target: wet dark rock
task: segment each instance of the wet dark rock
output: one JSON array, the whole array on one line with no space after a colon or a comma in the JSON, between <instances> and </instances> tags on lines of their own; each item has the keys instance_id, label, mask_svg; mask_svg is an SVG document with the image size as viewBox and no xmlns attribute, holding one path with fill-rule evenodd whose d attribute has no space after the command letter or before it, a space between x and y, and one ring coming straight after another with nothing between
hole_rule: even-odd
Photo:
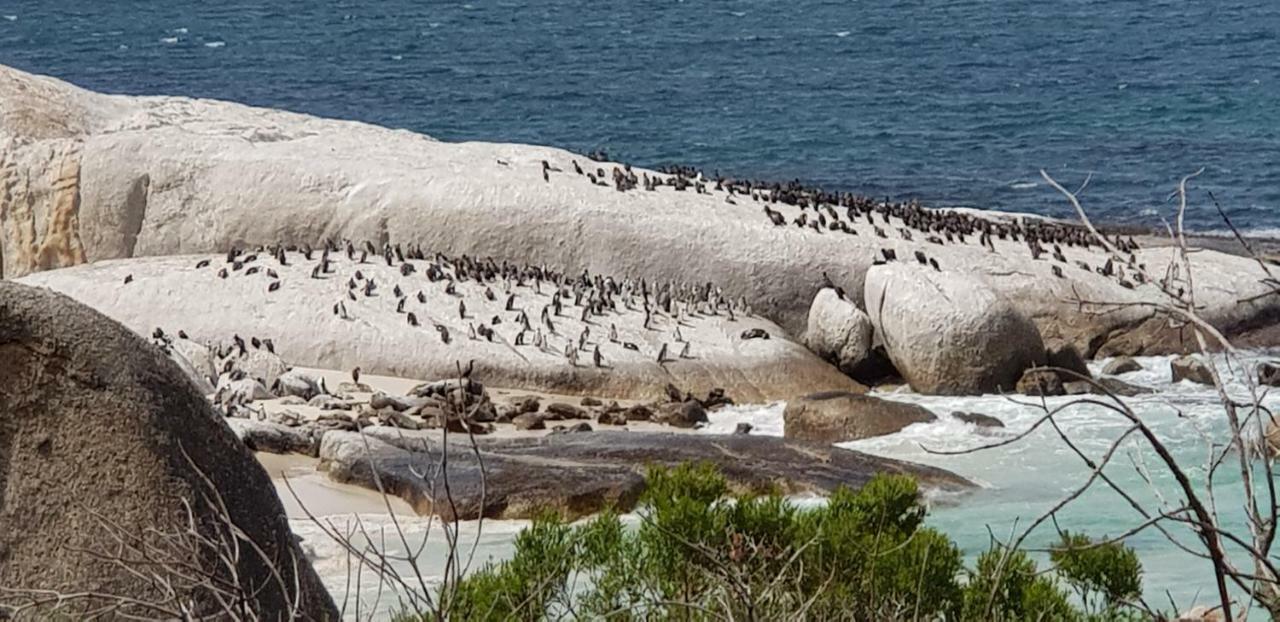
<instances>
[{"instance_id":1,"label":"wet dark rock","mask_svg":"<svg viewBox=\"0 0 1280 622\"><path fill-rule=\"evenodd\" d=\"M1055 396L1066 395L1062 380L1057 373L1047 369L1040 368L1027 370L1017 383L1016 390L1020 394L1032 396Z\"/></svg>"},{"instance_id":2,"label":"wet dark rock","mask_svg":"<svg viewBox=\"0 0 1280 622\"><path fill-rule=\"evenodd\" d=\"M545 416L538 413L524 413L513 418L512 423L517 430L542 430L546 428L545 423Z\"/></svg>"},{"instance_id":3,"label":"wet dark rock","mask_svg":"<svg viewBox=\"0 0 1280 622\"><path fill-rule=\"evenodd\" d=\"M1258 365L1257 370L1257 380L1259 384L1270 386L1280 386L1280 363L1272 362L1263 362Z\"/></svg>"},{"instance_id":4,"label":"wet dark rock","mask_svg":"<svg viewBox=\"0 0 1280 622\"><path fill-rule=\"evenodd\" d=\"M545 411L548 420L565 420L584 419L588 418L587 412L580 407L565 403L557 402L546 405Z\"/></svg>"},{"instance_id":5,"label":"wet dark rock","mask_svg":"<svg viewBox=\"0 0 1280 622\"><path fill-rule=\"evenodd\" d=\"M838 443L895 433L912 424L933 421L937 418L928 410L920 406L886 400L870 396L844 392L825 392L811 395L789 402L784 412L784 434L787 438L823 443Z\"/></svg>"},{"instance_id":6,"label":"wet dark rock","mask_svg":"<svg viewBox=\"0 0 1280 622\"><path fill-rule=\"evenodd\" d=\"M994 417L977 413L953 412L952 416L959 420L979 427L994 428L1001 428L1005 427L1003 422Z\"/></svg>"},{"instance_id":7,"label":"wet dark rock","mask_svg":"<svg viewBox=\"0 0 1280 622\"><path fill-rule=\"evenodd\" d=\"M1184 380L1206 385L1214 385L1214 377L1208 365L1199 359L1189 355L1183 355L1171 361L1170 366L1172 377L1172 382L1178 382Z\"/></svg>"},{"instance_id":8,"label":"wet dark rock","mask_svg":"<svg viewBox=\"0 0 1280 622\"><path fill-rule=\"evenodd\" d=\"M680 428L693 428L708 422L707 414L701 403L695 400L689 400L678 404L665 404L660 407L655 420L659 423Z\"/></svg>"},{"instance_id":9,"label":"wet dark rock","mask_svg":"<svg viewBox=\"0 0 1280 622\"><path fill-rule=\"evenodd\" d=\"M1144 368L1132 358L1125 356L1115 358L1103 368L1103 374L1114 375L1140 371Z\"/></svg>"},{"instance_id":10,"label":"wet dark rock","mask_svg":"<svg viewBox=\"0 0 1280 622\"><path fill-rule=\"evenodd\" d=\"M947 471L808 442L759 435L701 435L655 432L609 431L552 434L539 437L476 438L487 476L482 492L480 467L466 438L452 438L449 447L451 504L445 499L437 467L443 446L438 434L374 427L364 430L370 448L367 454L359 434L339 432L326 433L321 443L321 464L335 480L375 488L370 464L376 465L381 483L424 515L434 513L446 518L529 518L546 507L568 518L584 516L612 506L623 512L633 508L644 486L643 471L650 465L674 466L689 462L707 462L717 466L736 489L761 491L777 487L785 494L829 493L840 485L857 489L879 473L911 474L926 489L954 492L972 489L972 483Z\"/></svg>"}]
</instances>

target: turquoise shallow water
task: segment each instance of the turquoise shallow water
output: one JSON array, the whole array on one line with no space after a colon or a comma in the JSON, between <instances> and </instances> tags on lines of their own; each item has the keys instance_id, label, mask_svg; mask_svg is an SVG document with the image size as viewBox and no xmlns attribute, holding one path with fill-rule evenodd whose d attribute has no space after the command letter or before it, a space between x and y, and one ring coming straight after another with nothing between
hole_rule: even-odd
<instances>
[{"instance_id":1,"label":"turquoise shallow water","mask_svg":"<svg viewBox=\"0 0 1280 622\"><path fill-rule=\"evenodd\" d=\"M807 181L874 194L1066 215L1066 207L1038 181L1041 166L1075 182L1094 171L1085 203L1107 220L1155 223L1173 207L1165 200L1177 177L1206 165L1200 187L1213 190L1240 225L1255 229L1280 228L1280 4L1270 0L1212 2L1085 0L1034 3L1023 0L767 0L587 2L582 0L472 0L461 2L310 0L141 1L11 0L0 4L0 63L62 77L91 88L114 92L213 97L410 128L447 139L475 139L552 144L582 151L599 148L638 164L686 163L746 175ZM1221 228L1204 194L1196 194L1189 223L1199 229Z\"/></svg>"}]
</instances>

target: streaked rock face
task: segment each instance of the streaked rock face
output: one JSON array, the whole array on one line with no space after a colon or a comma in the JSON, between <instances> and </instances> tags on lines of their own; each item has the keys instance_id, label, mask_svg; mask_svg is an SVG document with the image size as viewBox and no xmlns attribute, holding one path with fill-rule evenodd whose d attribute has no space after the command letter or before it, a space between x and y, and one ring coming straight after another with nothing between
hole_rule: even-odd
<instances>
[{"instance_id":1,"label":"streaked rock face","mask_svg":"<svg viewBox=\"0 0 1280 622\"><path fill-rule=\"evenodd\" d=\"M648 327L638 298L628 306L619 295L615 307L592 315L570 295L563 298L561 315L552 307L555 288L549 283L519 285L460 278L449 286L456 273L446 266L445 279L433 281L426 275L434 260L406 260L414 269L407 275L379 257L349 259L344 252L330 253L330 273L312 277L322 254L317 251L309 262L301 252L286 252L286 266L266 252L237 269L222 256L152 257L107 261L29 275L20 282L52 288L91 306L141 334L150 335L158 327L173 336L182 331L197 343L214 342L227 346L232 337L271 339L281 359L292 365L347 370L360 366L365 372L431 380L453 377L474 358L477 376L494 385L619 398L646 399L662 397L668 382L700 396L718 388L737 401L755 403L784 399L824 390L866 391L863 387L788 337L780 327L761 316L676 304L668 314L655 305ZM247 356L236 358L238 368L268 388L286 368L275 356L251 347ZM771 339L742 339L741 333L755 328L771 334ZM577 350L577 362L568 360L565 349ZM494 331L491 339L478 333L483 327ZM545 308L554 331L541 320ZM531 328L524 329L520 313L526 314ZM202 367L209 374L207 352Z\"/></svg>"},{"instance_id":2,"label":"streaked rock face","mask_svg":"<svg viewBox=\"0 0 1280 622\"><path fill-rule=\"evenodd\" d=\"M787 224L776 228L764 214L763 202L714 190L617 191L610 183L594 184L574 171L574 163L608 177L620 164L598 162L555 148L499 143L445 143L415 133L210 100L99 95L59 81L0 67L0 267L7 278L84 262L127 257L224 252L232 246L315 243L327 237L418 244L434 252L483 256L662 281L718 284L727 298L742 299L793 335L801 334L824 271L860 305L868 270L882 249L892 249L903 262L923 251L944 275L964 275L1000 294L1036 325L1048 344L1071 343L1088 356L1101 350L1156 354L1177 345L1164 338L1123 339L1138 328L1150 332L1151 307L1112 308L1108 313L1088 313L1076 298L1108 304L1149 303L1165 299L1154 283L1122 287L1119 279L1096 273L1106 259L1097 248L1063 247L1065 262L1030 258L1025 243L996 239L989 251L972 238L966 243L931 244L918 232L911 241L899 234L900 219L842 222L849 231L815 230L790 225L802 209L780 203L770 205ZM1207 251L1192 254L1198 303L1207 319L1227 331L1253 330L1265 319L1280 316L1280 296L1263 296L1262 270L1250 260ZM1167 249L1138 250L1134 259L1160 276L1171 255ZM664 177L637 167L636 175Z\"/></svg>"}]
</instances>

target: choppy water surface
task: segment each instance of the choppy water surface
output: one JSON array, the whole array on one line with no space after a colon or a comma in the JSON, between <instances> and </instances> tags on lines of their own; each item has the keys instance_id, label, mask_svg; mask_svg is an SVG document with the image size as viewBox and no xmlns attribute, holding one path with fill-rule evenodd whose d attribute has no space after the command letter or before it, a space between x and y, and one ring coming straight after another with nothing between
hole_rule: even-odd
<instances>
[{"instance_id":1,"label":"choppy water surface","mask_svg":"<svg viewBox=\"0 0 1280 622\"><path fill-rule=\"evenodd\" d=\"M1095 172L1085 201L1103 220L1155 223L1172 209L1166 198L1178 177L1206 165L1200 187L1214 191L1241 227L1280 229L1280 45L1280 3L1269 0L1215 2L1080 0L1029 3L1023 0L865 1L833 0L638 0L611 4L581 0L468 0L447 2L311 0L142 1L10 0L0 4L0 63L57 76L100 91L211 97L408 128L446 139L532 142L586 151L597 147L638 164L685 163L749 176L802 180L874 194L921 197L930 202L1070 214L1036 174L1043 167L1074 183ZM1188 224L1201 229L1222 228L1205 196L1197 193Z\"/></svg>"},{"instance_id":2,"label":"choppy water surface","mask_svg":"<svg viewBox=\"0 0 1280 622\"><path fill-rule=\"evenodd\" d=\"M949 533L971 557L987 549L992 534L1006 540L1011 532L1025 526L1086 480L1090 471L1047 425L1015 445L964 455L938 455L924 450L956 450L978 446L1025 431L1043 414L1025 398L990 396L957 398L931 397L898 390L880 397L920 404L940 415L936 423L914 425L897 434L848 444L852 449L944 467L980 483L983 488L955 502L944 501L932 510L928 523ZM1158 389L1159 393L1127 400L1133 410L1156 431L1196 481L1203 481L1207 439L1222 443L1226 437L1226 420L1211 388L1185 383L1171 384L1168 357L1139 358L1145 370L1121 376L1125 381ZM1168 608L1168 593L1180 607L1210 599L1215 592L1210 566L1170 546L1155 530L1129 537L1127 543L1138 551L1145 566L1145 592L1154 605ZM1140 524L1143 519L1114 493L1099 485L1058 515L1060 526L1097 537L1119 535ZM1158 507L1158 497L1136 472L1135 464L1145 467L1159 492L1176 504L1173 480L1146 445L1135 440L1124 445L1106 473L1152 510ZM1063 431L1090 457L1098 460L1127 427L1126 421L1097 407L1083 407L1065 412L1057 418ZM782 435L782 404L736 406L714 413L707 433L730 433L739 422L751 422L757 434ZM321 557L317 567L337 594L346 591L346 561L336 546L318 537L314 527L298 520L294 525ZM510 554L513 536L525 523L519 521L492 521L485 523L476 559L500 559ZM1240 515L1239 472L1233 461L1216 476L1219 511L1225 516ZM992 434L949 417L953 411L977 412L1001 418L1007 428ZM439 574L444 553L443 538L438 528L429 539L428 558L435 561L431 571ZM1029 537L1026 547L1045 547L1057 539L1051 524ZM411 546L420 546L426 523L420 519L406 519ZM475 540L476 523L465 524L462 541L468 549ZM1239 400L1247 395L1243 382L1238 378L1229 383L1229 391ZM366 585L361 594L368 601L376 594L376 585ZM1175 534L1189 544L1195 541L1187 531L1175 528ZM1280 396L1267 396L1265 404L1272 408L1280 407ZM389 525L386 517L365 517L373 525ZM1049 398L1049 408L1064 404L1071 398ZM402 550L404 545L392 541L391 549ZM383 607L395 606L384 598Z\"/></svg>"}]
</instances>

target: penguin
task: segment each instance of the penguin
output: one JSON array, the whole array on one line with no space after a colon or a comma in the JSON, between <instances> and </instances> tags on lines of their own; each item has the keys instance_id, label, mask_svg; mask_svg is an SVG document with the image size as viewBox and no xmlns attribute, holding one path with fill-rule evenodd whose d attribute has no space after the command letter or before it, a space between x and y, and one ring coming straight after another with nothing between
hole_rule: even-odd
<instances>
[{"instance_id":1,"label":"penguin","mask_svg":"<svg viewBox=\"0 0 1280 622\"><path fill-rule=\"evenodd\" d=\"M267 351L272 354L275 354L274 344L272 340L268 338L262 339L262 344ZM180 336L183 334L180 330L179 332Z\"/></svg>"},{"instance_id":2,"label":"penguin","mask_svg":"<svg viewBox=\"0 0 1280 622\"><path fill-rule=\"evenodd\" d=\"M608 337L610 342L617 343L618 339L616 325L611 323L609 332Z\"/></svg>"},{"instance_id":3,"label":"penguin","mask_svg":"<svg viewBox=\"0 0 1280 622\"><path fill-rule=\"evenodd\" d=\"M255 274L261 269L257 266L253 266L255 267L250 267L247 271L246 269L245 275L248 276Z\"/></svg>"},{"instance_id":4,"label":"penguin","mask_svg":"<svg viewBox=\"0 0 1280 622\"><path fill-rule=\"evenodd\" d=\"M458 307L460 319L466 319L466 306L464 300L459 300L459 307Z\"/></svg>"},{"instance_id":5,"label":"penguin","mask_svg":"<svg viewBox=\"0 0 1280 622\"><path fill-rule=\"evenodd\" d=\"M418 302L422 304L425 304L426 300L424 293L420 290L417 294L416 298L417 298Z\"/></svg>"},{"instance_id":6,"label":"penguin","mask_svg":"<svg viewBox=\"0 0 1280 622\"><path fill-rule=\"evenodd\" d=\"M508 295L505 306L506 311L514 311L515 294L513 293Z\"/></svg>"},{"instance_id":7,"label":"penguin","mask_svg":"<svg viewBox=\"0 0 1280 622\"><path fill-rule=\"evenodd\" d=\"M360 375L361 369L357 366L351 371L351 376L353 383L358 385L360 381Z\"/></svg>"},{"instance_id":8,"label":"penguin","mask_svg":"<svg viewBox=\"0 0 1280 622\"><path fill-rule=\"evenodd\" d=\"M178 333L178 337L181 339L189 339L188 335L183 330L179 330Z\"/></svg>"},{"instance_id":9,"label":"penguin","mask_svg":"<svg viewBox=\"0 0 1280 622\"><path fill-rule=\"evenodd\" d=\"M261 342L256 336L251 338L250 343L254 349L261 349Z\"/></svg>"},{"instance_id":10,"label":"penguin","mask_svg":"<svg viewBox=\"0 0 1280 622\"><path fill-rule=\"evenodd\" d=\"M1051 269L1054 275L1059 278L1065 278L1062 270L1060 266L1053 265Z\"/></svg>"},{"instance_id":11,"label":"penguin","mask_svg":"<svg viewBox=\"0 0 1280 622\"><path fill-rule=\"evenodd\" d=\"M403 313L405 305L406 299L401 297L398 301L396 309L396 313Z\"/></svg>"},{"instance_id":12,"label":"penguin","mask_svg":"<svg viewBox=\"0 0 1280 622\"><path fill-rule=\"evenodd\" d=\"M928 259L926 255L921 251L917 250L913 253L918 262L922 265L928 265Z\"/></svg>"},{"instance_id":13,"label":"penguin","mask_svg":"<svg viewBox=\"0 0 1280 622\"><path fill-rule=\"evenodd\" d=\"M598 343L594 348L593 353L593 361L594 365L598 368L603 367L603 360Z\"/></svg>"},{"instance_id":14,"label":"penguin","mask_svg":"<svg viewBox=\"0 0 1280 622\"><path fill-rule=\"evenodd\" d=\"M667 353L668 345L664 342L661 347L657 356L657 362L660 364L666 362Z\"/></svg>"},{"instance_id":15,"label":"penguin","mask_svg":"<svg viewBox=\"0 0 1280 622\"><path fill-rule=\"evenodd\" d=\"M210 264L210 260L206 259L198 262L195 267L197 269L201 269L206 267Z\"/></svg>"},{"instance_id":16,"label":"penguin","mask_svg":"<svg viewBox=\"0 0 1280 622\"><path fill-rule=\"evenodd\" d=\"M929 264L936 272L941 272L940 266L936 259L937 258L929 258Z\"/></svg>"},{"instance_id":17,"label":"penguin","mask_svg":"<svg viewBox=\"0 0 1280 622\"><path fill-rule=\"evenodd\" d=\"M132 282L133 280L133 274L129 274L124 277L123 284L128 284Z\"/></svg>"},{"instance_id":18,"label":"penguin","mask_svg":"<svg viewBox=\"0 0 1280 622\"><path fill-rule=\"evenodd\" d=\"M450 342L450 334L447 327L443 325L437 324L435 327L439 334L443 343L448 345Z\"/></svg>"},{"instance_id":19,"label":"penguin","mask_svg":"<svg viewBox=\"0 0 1280 622\"><path fill-rule=\"evenodd\" d=\"M685 341L681 351L679 357L683 359L690 359L690 342Z\"/></svg>"},{"instance_id":20,"label":"penguin","mask_svg":"<svg viewBox=\"0 0 1280 622\"><path fill-rule=\"evenodd\" d=\"M271 282L268 287L268 292L274 292L278 290L281 286L281 282L277 280Z\"/></svg>"},{"instance_id":21,"label":"penguin","mask_svg":"<svg viewBox=\"0 0 1280 622\"><path fill-rule=\"evenodd\" d=\"M639 347L635 343L629 342L623 342L622 345L625 349L633 351L639 351Z\"/></svg>"},{"instance_id":22,"label":"penguin","mask_svg":"<svg viewBox=\"0 0 1280 622\"><path fill-rule=\"evenodd\" d=\"M226 269L227 268L222 268L218 271L217 276L221 279L225 279L228 277L228 273Z\"/></svg>"},{"instance_id":23,"label":"penguin","mask_svg":"<svg viewBox=\"0 0 1280 622\"><path fill-rule=\"evenodd\" d=\"M822 287L834 290L840 300L846 300L846 296L844 290L840 287L836 286L829 277L827 273L824 270L822 273L823 285Z\"/></svg>"}]
</instances>

